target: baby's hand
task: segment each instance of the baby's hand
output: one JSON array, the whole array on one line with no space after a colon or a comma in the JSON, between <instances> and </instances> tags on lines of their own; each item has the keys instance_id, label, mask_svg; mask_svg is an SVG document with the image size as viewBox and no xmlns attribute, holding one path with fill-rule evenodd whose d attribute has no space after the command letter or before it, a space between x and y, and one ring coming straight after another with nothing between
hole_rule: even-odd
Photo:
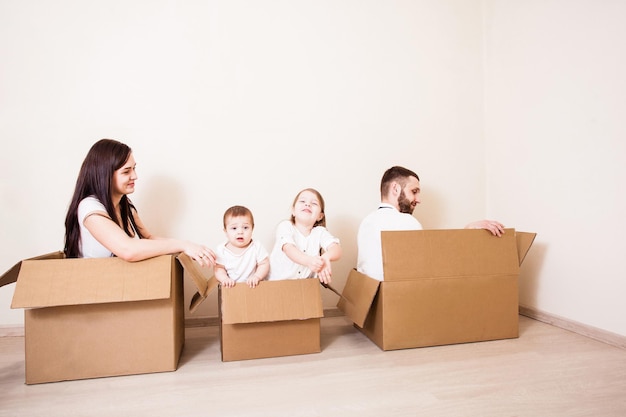
<instances>
[{"instance_id":1,"label":"baby's hand","mask_svg":"<svg viewBox=\"0 0 626 417\"><path fill-rule=\"evenodd\" d=\"M235 286L236 284L236 283L233 279L229 278L227 278L219 282L221 282L222 287L231 288Z\"/></svg>"},{"instance_id":2,"label":"baby's hand","mask_svg":"<svg viewBox=\"0 0 626 417\"><path fill-rule=\"evenodd\" d=\"M254 274L247 279L247 284L248 284L250 288L254 288L258 285L260 281L259 277L255 274Z\"/></svg>"}]
</instances>

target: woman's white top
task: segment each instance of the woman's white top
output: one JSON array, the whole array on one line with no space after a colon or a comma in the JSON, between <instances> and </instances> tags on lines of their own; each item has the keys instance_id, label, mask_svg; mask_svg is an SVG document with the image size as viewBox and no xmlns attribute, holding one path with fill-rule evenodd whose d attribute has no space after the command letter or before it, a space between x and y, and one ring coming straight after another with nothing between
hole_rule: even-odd
<instances>
[{"instance_id":1,"label":"woman's white top","mask_svg":"<svg viewBox=\"0 0 626 417\"><path fill-rule=\"evenodd\" d=\"M88 229L84 225L84 219L95 212L102 212L107 213L106 209L100 201L94 197L90 196L85 198L79 203L78 210L78 219L80 230L80 248L83 258L102 258L115 256L111 252L92 236Z\"/></svg>"}]
</instances>

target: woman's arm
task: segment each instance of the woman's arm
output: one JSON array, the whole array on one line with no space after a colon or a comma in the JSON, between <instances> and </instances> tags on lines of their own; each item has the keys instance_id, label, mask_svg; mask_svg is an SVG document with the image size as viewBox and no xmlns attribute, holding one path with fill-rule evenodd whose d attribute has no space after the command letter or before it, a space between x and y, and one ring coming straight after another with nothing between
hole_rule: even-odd
<instances>
[{"instance_id":1,"label":"woman's arm","mask_svg":"<svg viewBox=\"0 0 626 417\"><path fill-rule=\"evenodd\" d=\"M136 213L134 213L136 222L146 239L136 239L129 236L103 212L94 212L86 217L83 222L84 225L94 238L115 255L120 258L130 262L138 261L161 255L183 252L195 260L202 266L210 266L215 264L215 253L205 246L182 240L166 238L154 238L147 230Z\"/></svg>"}]
</instances>

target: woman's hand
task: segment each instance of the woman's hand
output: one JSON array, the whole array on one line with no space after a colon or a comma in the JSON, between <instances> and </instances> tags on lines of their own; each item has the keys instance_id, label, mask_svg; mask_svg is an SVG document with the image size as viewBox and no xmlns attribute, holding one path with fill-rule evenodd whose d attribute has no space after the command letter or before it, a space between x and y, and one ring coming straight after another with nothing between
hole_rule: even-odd
<instances>
[{"instance_id":1,"label":"woman's hand","mask_svg":"<svg viewBox=\"0 0 626 417\"><path fill-rule=\"evenodd\" d=\"M184 252L186 254L199 263L200 266L205 267L215 266L216 256L212 250L205 246L189 242Z\"/></svg>"}]
</instances>

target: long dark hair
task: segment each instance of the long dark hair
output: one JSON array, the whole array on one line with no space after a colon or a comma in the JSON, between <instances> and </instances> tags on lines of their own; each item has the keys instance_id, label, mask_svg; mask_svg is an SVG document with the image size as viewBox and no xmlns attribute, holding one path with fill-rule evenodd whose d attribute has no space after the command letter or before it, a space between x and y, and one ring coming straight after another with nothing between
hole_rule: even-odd
<instances>
[{"instance_id":1,"label":"long dark hair","mask_svg":"<svg viewBox=\"0 0 626 417\"><path fill-rule=\"evenodd\" d=\"M120 219L117 215L111 196L112 181L114 172L122 167L127 161L132 151L130 147L118 141L110 139L101 139L92 146L82 164L77 180L73 196L69 206L65 221L65 243L64 248L65 256L69 258L82 257L81 248L81 240L78 213L78 206L85 197L93 196L103 204L110 218L124 230L126 234L132 237L136 233L139 237L143 237L140 230L136 226L133 214L136 210L129 198L123 194L120 203Z\"/></svg>"}]
</instances>

